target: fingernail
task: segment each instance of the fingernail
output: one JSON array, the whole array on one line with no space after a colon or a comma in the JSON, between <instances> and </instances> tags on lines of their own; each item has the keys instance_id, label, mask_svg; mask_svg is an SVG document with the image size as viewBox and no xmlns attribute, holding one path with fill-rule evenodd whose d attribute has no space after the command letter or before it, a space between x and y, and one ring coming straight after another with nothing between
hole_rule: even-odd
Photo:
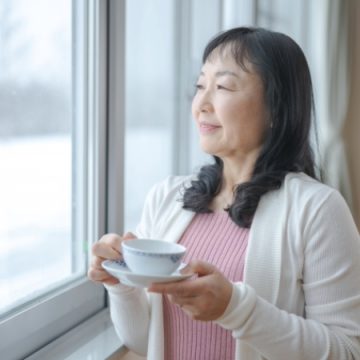
<instances>
[{"instance_id":1,"label":"fingernail","mask_svg":"<svg viewBox=\"0 0 360 360\"><path fill-rule=\"evenodd\" d=\"M124 238L128 238L131 239L136 238L136 237L133 233L129 232L126 232L124 236Z\"/></svg>"}]
</instances>

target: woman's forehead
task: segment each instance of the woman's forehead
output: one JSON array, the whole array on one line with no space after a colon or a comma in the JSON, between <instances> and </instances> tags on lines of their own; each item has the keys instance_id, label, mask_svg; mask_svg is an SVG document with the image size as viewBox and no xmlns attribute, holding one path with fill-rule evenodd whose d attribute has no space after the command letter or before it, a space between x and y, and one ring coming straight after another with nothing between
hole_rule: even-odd
<instances>
[{"instance_id":1,"label":"woman's forehead","mask_svg":"<svg viewBox=\"0 0 360 360\"><path fill-rule=\"evenodd\" d=\"M256 72L250 57L246 48L242 44L233 42L229 43L221 44L212 50L208 55L204 63L204 65L209 62L210 63L218 63L216 64L226 63L233 66L237 68L240 67L243 71L250 72Z\"/></svg>"},{"instance_id":2,"label":"woman's forehead","mask_svg":"<svg viewBox=\"0 0 360 360\"><path fill-rule=\"evenodd\" d=\"M248 59L243 59L241 66L236 60L233 53L230 51L223 51L215 49L210 55L202 66L201 71L203 73L214 70L219 71L229 72L229 75L231 72L238 73L243 73L244 71L248 73L256 73L253 65Z\"/></svg>"}]
</instances>

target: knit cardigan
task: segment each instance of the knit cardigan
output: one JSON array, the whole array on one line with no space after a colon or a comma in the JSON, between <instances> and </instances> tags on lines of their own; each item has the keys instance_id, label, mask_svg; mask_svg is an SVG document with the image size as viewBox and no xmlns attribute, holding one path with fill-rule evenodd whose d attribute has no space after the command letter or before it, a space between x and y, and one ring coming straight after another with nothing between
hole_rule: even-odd
<instances>
[{"instance_id":1,"label":"knit cardigan","mask_svg":"<svg viewBox=\"0 0 360 360\"><path fill-rule=\"evenodd\" d=\"M236 360L258 360L262 359L281 360L349 360L360 359L360 238L350 212L342 196L335 190L312 179L304 174L290 173L286 177L280 189L265 194L260 201L250 230L243 282L234 283L231 299L225 313L215 322L231 332L236 341ZM139 354L146 355L148 360L164 360L164 337L162 300L160 294L148 294L146 290L119 285L107 286L110 300L111 317L118 335L127 347ZM136 231L137 237L161 239L172 242L177 242L194 216L193 212L182 209L181 192L191 177L171 177L152 188L146 200L141 221Z\"/></svg>"}]
</instances>

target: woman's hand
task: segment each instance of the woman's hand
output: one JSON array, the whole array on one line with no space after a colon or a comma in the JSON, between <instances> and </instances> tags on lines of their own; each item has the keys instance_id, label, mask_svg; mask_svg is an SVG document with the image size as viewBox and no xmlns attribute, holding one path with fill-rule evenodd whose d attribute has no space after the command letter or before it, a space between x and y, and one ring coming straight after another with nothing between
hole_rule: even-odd
<instances>
[{"instance_id":1,"label":"woman's hand","mask_svg":"<svg viewBox=\"0 0 360 360\"><path fill-rule=\"evenodd\" d=\"M119 283L119 280L109 274L102 268L101 263L105 260L118 260L122 258L121 251L121 245L122 241L137 238L133 233L127 233L122 236L115 234L107 234L101 237L101 239L92 246L92 258L90 267L88 271L88 275L89 279L95 282L99 282L104 284L113 285Z\"/></svg>"},{"instance_id":2,"label":"woman's hand","mask_svg":"<svg viewBox=\"0 0 360 360\"><path fill-rule=\"evenodd\" d=\"M213 265L200 261L192 261L187 267L183 269L182 273L198 273L198 278L192 280L168 283L155 283L150 286L148 291L163 294L167 294L171 302L178 305L192 318L196 320L209 321L218 319L225 311L230 301L232 293L232 285Z\"/></svg>"}]
</instances>

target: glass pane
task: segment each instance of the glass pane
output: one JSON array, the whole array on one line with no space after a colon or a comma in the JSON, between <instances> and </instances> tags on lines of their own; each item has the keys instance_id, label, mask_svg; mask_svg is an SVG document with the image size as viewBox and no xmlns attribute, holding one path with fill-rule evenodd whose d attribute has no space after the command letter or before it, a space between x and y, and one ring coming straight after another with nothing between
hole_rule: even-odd
<instances>
[{"instance_id":1,"label":"glass pane","mask_svg":"<svg viewBox=\"0 0 360 360\"><path fill-rule=\"evenodd\" d=\"M146 194L154 183L161 180L171 173L172 153L171 141L173 134L173 126L175 106L175 70L175 46L175 1L163 0L135 0L126 2L126 98L125 169L125 229L133 231L140 218L142 208Z\"/></svg>"},{"instance_id":2,"label":"glass pane","mask_svg":"<svg viewBox=\"0 0 360 360\"><path fill-rule=\"evenodd\" d=\"M76 252L79 247L72 236L74 231L72 210L77 206L72 184L75 180L72 171L77 144L71 140L79 138L71 130L75 127L72 121L73 107L72 100L73 96L72 71L73 56L72 43L72 10L71 1L25 0L1 0L0 5L0 161L2 170L0 180L0 314L10 309L34 298L64 282L77 272L84 272L84 258Z\"/></svg>"},{"instance_id":3,"label":"glass pane","mask_svg":"<svg viewBox=\"0 0 360 360\"><path fill-rule=\"evenodd\" d=\"M298 0L290 2L286 0L259 0L257 5L258 13L258 26L267 27L275 31L283 32L291 37L301 45L301 42L306 31L306 27L304 20L304 12L307 6L309 0Z\"/></svg>"},{"instance_id":4,"label":"glass pane","mask_svg":"<svg viewBox=\"0 0 360 360\"><path fill-rule=\"evenodd\" d=\"M205 47L209 40L213 37L221 30L220 25L219 5L217 0L200 0L202 1L191 2L191 10L192 14L190 28L191 26L191 38L192 84L193 88L196 83L202 67L202 55ZM191 171L197 172L204 164L213 162L213 158L201 150L199 142L199 133L191 113L188 120L191 125L191 144L190 159L189 159ZM203 9L208 6L207 17L203 17ZM189 104L189 108L191 109L191 104Z\"/></svg>"}]
</instances>

